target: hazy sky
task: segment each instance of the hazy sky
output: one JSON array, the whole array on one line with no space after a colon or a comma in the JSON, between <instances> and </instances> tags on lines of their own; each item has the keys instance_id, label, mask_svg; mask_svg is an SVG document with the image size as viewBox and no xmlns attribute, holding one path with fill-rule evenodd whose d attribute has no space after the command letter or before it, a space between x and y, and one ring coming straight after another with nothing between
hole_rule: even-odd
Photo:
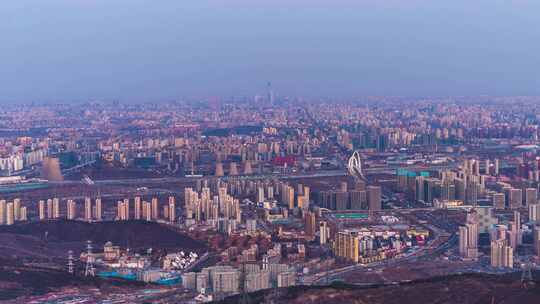
<instances>
[{"instance_id":1,"label":"hazy sky","mask_svg":"<svg viewBox=\"0 0 540 304\"><path fill-rule=\"evenodd\" d=\"M346 97L368 95L540 95L540 1L536 0L372 0L221 0L3 0L0 9L0 101L34 101L106 99L153 101L188 96L212 96L251 95L264 92L266 82L271 81L277 94Z\"/></svg>"}]
</instances>

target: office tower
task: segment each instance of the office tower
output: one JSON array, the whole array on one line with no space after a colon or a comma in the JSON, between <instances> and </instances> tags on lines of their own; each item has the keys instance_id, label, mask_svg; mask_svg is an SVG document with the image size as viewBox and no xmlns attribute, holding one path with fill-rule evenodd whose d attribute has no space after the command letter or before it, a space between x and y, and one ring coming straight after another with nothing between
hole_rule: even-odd
<instances>
[{"instance_id":1,"label":"office tower","mask_svg":"<svg viewBox=\"0 0 540 304\"><path fill-rule=\"evenodd\" d=\"M21 202L19 198L15 198L13 202L14 204L14 220L16 221L20 220L20 214Z\"/></svg>"},{"instance_id":2,"label":"office tower","mask_svg":"<svg viewBox=\"0 0 540 304\"><path fill-rule=\"evenodd\" d=\"M381 187L379 186L368 186L367 189L367 197L369 209L371 211L379 211L382 209L381 200Z\"/></svg>"},{"instance_id":3,"label":"office tower","mask_svg":"<svg viewBox=\"0 0 540 304\"><path fill-rule=\"evenodd\" d=\"M141 218L141 197L137 196L134 200L134 219L136 220L140 220Z\"/></svg>"},{"instance_id":4,"label":"office tower","mask_svg":"<svg viewBox=\"0 0 540 304\"><path fill-rule=\"evenodd\" d=\"M330 233L329 228L326 221L321 221L319 224L319 234L320 236L319 241L320 245L323 245L327 243L329 238Z\"/></svg>"},{"instance_id":5,"label":"office tower","mask_svg":"<svg viewBox=\"0 0 540 304\"><path fill-rule=\"evenodd\" d=\"M10 202L6 204L6 225L13 225L14 223L14 203Z\"/></svg>"},{"instance_id":6,"label":"office tower","mask_svg":"<svg viewBox=\"0 0 540 304\"><path fill-rule=\"evenodd\" d=\"M511 188L509 194L509 206L511 209L515 209L521 207L522 205L522 190L520 189Z\"/></svg>"},{"instance_id":7,"label":"office tower","mask_svg":"<svg viewBox=\"0 0 540 304\"><path fill-rule=\"evenodd\" d=\"M38 203L38 207L39 211L38 212L39 216L39 220L41 220L41 221L46 219L46 205L44 200L40 200Z\"/></svg>"},{"instance_id":8,"label":"office tower","mask_svg":"<svg viewBox=\"0 0 540 304\"><path fill-rule=\"evenodd\" d=\"M306 235L311 237L315 236L316 228L316 217L314 212L308 211L305 214L304 218L305 220L305 233Z\"/></svg>"},{"instance_id":9,"label":"office tower","mask_svg":"<svg viewBox=\"0 0 540 304\"><path fill-rule=\"evenodd\" d=\"M58 219L60 216L60 200L57 198L53 198L53 202L52 200L53 206L53 218Z\"/></svg>"},{"instance_id":10,"label":"office tower","mask_svg":"<svg viewBox=\"0 0 540 304\"><path fill-rule=\"evenodd\" d=\"M6 216L7 210L6 201L4 200L0 200L0 225L4 225L6 221Z\"/></svg>"},{"instance_id":11,"label":"office tower","mask_svg":"<svg viewBox=\"0 0 540 304\"><path fill-rule=\"evenodd\" d=\"M499 159L495 159L494 162L494 169L493 171L495 172L493 172L495 176L498 176L499 174Z\"/></svg>"},{"instance_id":12,"label":"office tower","mask_svg":"<svg viewBox=\"0 0 540 304\"><path fill-rule=\"evenodd\" d=\"M490 175L490 160L488 159L485 160L485 165L484 172L486 175Z\"/></svg>"},{"instance_id":13,"label":"office tower","mask_svg":"<svg viewBox=\"0 0 540 304\"><path fill-rule=\"evenodd\" d=\"M168 217L170 222L173 223L176 219L176 211L175 202L175 198L174 196L170 196L169 198L168 207L169 211L168 209L169 216Z\"/></svg>"},{"instance_id":14,"label":"office tower","mask_svg":"<svg viewBox=\"0 0 540 304\"><path fill-rule=\"evenodd\" d=\"M90 222L92 219L92 207L91 198L89 197L85 197L85 203L84 220L88 222Z\"/></svg>"},{"instance_id":15,"label":"office tower","mask_svg":"<svg viewBox=\"0 0 540 304\"><path fill-rule=\"evenodd\" d=\"M67 209L66 215L68 220L74 220L76 217L76 204L73 200L69 199L66 204L66 211Z\"/></svg>"},{"instance_id":16,"label":"office tower","mask_svg":"<svg viewBox=\"0 0 540 304\"><path fill-rule=\"evenodd\" d=\"M336 240L334 244L334 252L337 257L341 257L347 259L356 263L359 261L359 245L358 232L349 230L339 231L336 237Z\"/></svg>"},{"instance_id":17,"label":"office tower","mask_svg":"<svg viewBox=\"0 0 540 304\"><path fill-rule=\"evenodd\" d=\"M155 220L157 220L159 217L158 210L158 199L155 197L153 197L151 203L151 218Z\"/></svg>"},{"instance_id":18,"label":"office tower","mask_svg":"<svg viewBox=\"0 0 540 304\"><path fill-rule=\"evenodd\" d=\"M95 201L95 218L97 221L101 221L102 219L102 202L100 197L97 197Z\"/></svg>"},{"instance_id":19,"label":"office tower","mask_svg":"<svg viewBox=\"0 0 540 304\"><path fill-rule=\"evenodd\" d=\"M537 203L538 199L537 198L537 189L535 188L527 188L525 191L525 205L528 206L531 204L533 204Z\"/></svg>"},{"instance_id":20,"label":"office tower","mask_svg":"<svg viewBox=\"0 0 540 304\"><path fill-rule=\"evenodd\" d=\"M504 193L494 193L492 197L492 204L494 208L499 209L505 209L505 197Z\"/></svg>"},{"instance_id":21,"label":"office tower","mask_svg":"<svg viewBox=\"0 0 540 304\"><path fill-rule=\"evenodd\" d=\"M48 199L47 202L47 217L48 219L52 219L53 217L53 203L52 199Z\"/></svg>"}]
</instances>

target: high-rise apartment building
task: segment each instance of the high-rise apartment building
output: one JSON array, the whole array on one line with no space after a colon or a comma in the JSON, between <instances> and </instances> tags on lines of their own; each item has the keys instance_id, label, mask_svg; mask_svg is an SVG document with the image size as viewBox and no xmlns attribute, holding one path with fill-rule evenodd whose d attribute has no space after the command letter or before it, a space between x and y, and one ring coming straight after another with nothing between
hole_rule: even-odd
<instances>
[{"instance_id":1,"label":"high-rise apartment building","mask_svg":"<svg viewBox=\"0 0 540 304\"><path fill-rule=\"evenodd\" d=\"M136 220L140 220L141 218L141 197L137 196L134 200L134 219Z\"/></svg>"},{"instance_id":2,"label":"high-rise apartment building","mask_svg":"<svg viewBox=\"0 0 540 304\"><path fill-rule=\"evenodd\" d=\"M95 220L100 221L102 220L102 202L100 197L97 197L95 201Z\"/></svg>"},{"instance_id":3,"label":"high-rise apartment building","mask_svg":"<svg viewBox=\"0 0 540 304\"><path fill-rule=\"evenodd\" d=\"M66 203L66 211L67 209L66 215L68 220L74 220L76 217L76 204L73 200L69 199L68 199Z\"/></svg>"},{"instance_id":4,"label":"high-rise apartment building","mask_svg":"<svg viewBox=\"0 0 540 304\"><path fill-rule=\"evenodd\" d=\"M367 189L367 197L369 209L371 211L379 211L382 209L381 198L381 187L379 186L368 186Z\"/></svg>"},{"instance_id":5,"label":"high-rise apartment building","mask_svg":"<svg viewBox=\"0 0 540 304\"><path fill-rule=\"evenodd\" d=\"M6 222L6 215L7 211L6 200L0 200L0 225L4 225Z\"/></svg>"},{"instance_id":6,"label":"high-rise apartment building","mask_svg":"<svg viewBox=\"0 0 540 304\"><path fill-rule=\"evenodd\" d=\"M90 197L85 197L84 212L84 220L88 222L90 222L92 219L92 202Z\"/></svg>"}]
</instances>

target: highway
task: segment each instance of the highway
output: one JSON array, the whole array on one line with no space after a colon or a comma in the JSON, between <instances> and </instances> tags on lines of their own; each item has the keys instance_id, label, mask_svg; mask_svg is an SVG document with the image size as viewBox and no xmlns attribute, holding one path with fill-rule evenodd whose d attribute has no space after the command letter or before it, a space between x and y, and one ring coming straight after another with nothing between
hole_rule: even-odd
<instances>
[{"instance_id":1,"label":"highway","mask_svg":"<svg viewBox=\"0 0 540 304\"><path fill-rule=\"evenodd\" d=\"M343 169L344 170L334 170L310 172L291 173L283 174L284 173L229 176L218 177L224 181L231 180L249 180L272 179L296 179L307 178L336 177L348 175L347 171ZM160 177L156 178L132 178L112 179L94 180L96 185L108 185L127 184L136 185L156 183L190 183L197 179L193 177ZM376 167L372 168L367 168L363 170L366 175L381 174L395 174L397 169L403 167ZM411 171L434 170L442 170L452 168L455 166L451 164L449 165L423 166L411 166L404 168ZM65 181L48 182L53 185L60 185L79 184L82 182L78 180L63 180ZM201 178L217 178L214 176L204 176Z\"/></svg>"}]
</instances>

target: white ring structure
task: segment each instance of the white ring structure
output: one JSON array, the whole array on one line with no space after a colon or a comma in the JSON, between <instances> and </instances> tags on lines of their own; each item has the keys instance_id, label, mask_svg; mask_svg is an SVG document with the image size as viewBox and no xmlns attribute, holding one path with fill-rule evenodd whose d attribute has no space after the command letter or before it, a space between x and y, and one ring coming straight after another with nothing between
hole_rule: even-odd
<instances>
[{"instance_id":1,"label":"white ring structure","mask_svg":"<svg viewBox=\"0 0 540 304\"><path fill-rule=\"evenodd\" d=\"M362 171L362 167L360 154L358 151L354 151L348 162L348 173L356 179L361 179L365 180L365 178Z\"/></svg>"}]
</instances>

